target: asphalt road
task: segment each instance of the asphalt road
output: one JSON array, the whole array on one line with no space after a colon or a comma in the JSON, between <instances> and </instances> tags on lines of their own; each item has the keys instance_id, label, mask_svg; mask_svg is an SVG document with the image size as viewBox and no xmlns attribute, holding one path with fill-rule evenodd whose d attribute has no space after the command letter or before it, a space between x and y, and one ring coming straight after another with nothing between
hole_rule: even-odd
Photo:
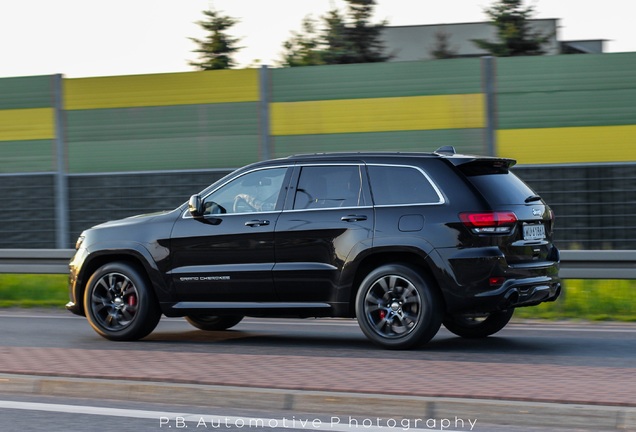
<instances>
[{"instance_id":1,"label":"asphalt road","mask_svg":"<svg viewBox=\"0 0 636 432\"><path fill-rule=\"evenodd\" d=\"M415 351L385 351L371 344L362 334L354 320L247 319L228 332L204 332L191 327L185 320L163 318L156 331L140 342L110 342L98 336L84 319L64 311L36 310L0 310L0 372L19 375L0 375L0 424L13 424L17 430L84 431L109 429L126 430L218 430L213 420L230 416L244 420L252 418L278 420L269 430L306 430L300 422L320 418L323 430L358 431L436 430L493 432L607 430L636 428L636 391L633 371L636 366L636 324L557 322L514 322L495 336L481 340L465 340L442 329L430 343ZM380 411L384 423L378 427L328 427L334 415L346 426L350 415L362 415L360 423ZM434 419L439 422L433 427L411 424L405 429L399 422L390 428L392 409L410 418ZM22 374L31 374L36 391L2 392ZM480 420L474 427L438 423L444 419ZM61 392L55 397L47 397L46 384ZM234 422L224 430L250 430ZM57 381L45 383L36 375L51 375ZM100 393L108 390L109 400L100 399ZM204 416L208 425L196 424ZM202 387L188 387L190 383L200 383ZM295 418L300 423L282 424ZM328 393L309 394L311 389ZM67 399L72 395L82 399Z\"/></svg>"},{"instance_id":2,"label":"asphalt road","mask_svg":"<svg viewBox=\"0 0 636 432\"><path fill-rule=\"evenodd\" d=\"M141 342L112 342L99 337L89 326L85 319L63 311L0 310L0 346L85 349L96 350L135 350L175 352L310 356L400 359L448 361L474 363L495 363L636 368L636 324L583 323L571 322L513 322L496 335L483 340L470 340L457 337L442 328L436 337L421 349L395 352L380 349L370 343L361 332L354 320L306 319L262 319L248 318L231 330L224 332L206 332L195 329L182 319L164 317L155 331Z\"/></svg>"}]
</instances>

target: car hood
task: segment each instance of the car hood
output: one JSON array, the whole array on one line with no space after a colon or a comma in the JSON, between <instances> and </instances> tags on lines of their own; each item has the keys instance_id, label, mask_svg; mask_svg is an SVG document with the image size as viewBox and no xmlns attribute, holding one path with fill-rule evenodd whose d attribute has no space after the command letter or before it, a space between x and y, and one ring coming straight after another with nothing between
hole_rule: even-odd
<instances>
[{"instance_id":1,"label":"car hood","mask_svg":"<svg viewBox=\"0 0 636 432\"><path fill-rule=\"evenodd\" d=\"M128 226L138 224L146 223L160 216L167 215L174 212L174 210L169 211L163 211L133 216L117 220L110 221L99 224L93 227L95 229L108 228L124 226Z\"/></svg>"}]
</instances>

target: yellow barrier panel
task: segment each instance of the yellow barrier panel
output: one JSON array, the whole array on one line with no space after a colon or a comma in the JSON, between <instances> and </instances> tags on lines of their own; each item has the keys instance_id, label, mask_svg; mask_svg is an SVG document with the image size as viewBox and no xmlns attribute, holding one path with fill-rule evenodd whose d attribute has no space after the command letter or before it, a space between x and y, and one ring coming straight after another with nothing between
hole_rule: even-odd
<instances>
[{"instance_id":1,"label":"yellow barrier panel","mask_svg":"<svg viewBox=\"0 0 636 432\"><path fill-rule=\"evenodd\" d=\"M345 133L469 128L481 128L485 126L484 109L484 99L482 94L462 94L454 95L399 97L293 102L271 103L272 135L332 134Z\"/></svg>"},{"instance_id":2,"label":"yellow barrier panel","mask_svg":"<svg viewBox=\"0 0 636 432\"><path fill-rule=\"evenodd\" d=\"M54 108L35 108L32 109L0 110L0 141L18 141L29 140L52 139L55 137L54 114Z\"/></svg>"},{"instance_id":3,"label":"yellow barrier panel","mask_svg":"<svg viewBox=\"0 0 636 432\"><path fill-rule=\"evenodd\" d=\"M636 125L627 125L623 126L608 126L553 128L523 129L498 130L497 135L498 156L514 158L521 164L565 163L616 162L636 161Z\"/></svg>"},{"instance_id":4,"label":"yellow barrier panel","mask_svg":"<svg viewBox=\"0 0 636 432\"><path fill-rule=\"evenodd\" d=\"M259 98L258 69L208 71L179 73L68 79L64 79L64 95L65 109L70 110L134 107L159 106L257 101Z\"/></svg>"}]
</instances>

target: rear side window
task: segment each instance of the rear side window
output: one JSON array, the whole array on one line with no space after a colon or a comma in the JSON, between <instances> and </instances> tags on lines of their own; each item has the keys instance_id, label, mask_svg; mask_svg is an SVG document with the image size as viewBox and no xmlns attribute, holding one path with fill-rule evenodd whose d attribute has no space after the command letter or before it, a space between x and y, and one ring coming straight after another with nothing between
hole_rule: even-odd
<instances>
[{"instance_id":1,"label":"rear side window","mask_svg":"<svg viewBox=\"0 0 636 432\"><path fill-rule=\"evenodd\" d=\"M368 168L374 201L376 205L432 204L438 204L443 202L441 195L433 185L427 175L422 171L414 167L402 166L378 165L370 165Z\"/></svg>"},{"instance_id":2,"label":"rear side window","mask_svg":"<svg viewBox=\"0 0 636 432\"><path fill-rule=\"evenodd\" d=\"M362 179L359 165L341 165L339 166L308 166L302 167L293 205L293 209L305 209L351 207L364 206L365 202L362 186Z\"/></svg>"},{"instance_id":3,"label":"rear side window","mask_svg":"<svg viewBox=\"0 0 636 432\"><path fill-rule=\"evenodd\" d=\"M526 199L537 194L513 173L506 170L485 174L477 172L472 172L465 177L474 185L490 204L495 206L502 205L509 205L524 204Z\"/></svg>"}]
</instances>

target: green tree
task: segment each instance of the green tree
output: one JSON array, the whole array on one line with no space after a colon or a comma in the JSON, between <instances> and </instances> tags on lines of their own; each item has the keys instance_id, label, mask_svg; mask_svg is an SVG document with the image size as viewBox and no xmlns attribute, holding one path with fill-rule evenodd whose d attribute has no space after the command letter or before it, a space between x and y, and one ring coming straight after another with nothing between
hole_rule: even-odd
<instances>
[{"instance_id":1,"label":"green tree","mask_svg":"<svg viewBox=\"0 0 636 432\"><path fill-rule=\"evenodd\" d=\"M431 56L436 59L446 59L453 58L457 57L457 51L451 48L450 43L450 34L446 32L442 31L435 32L436 43L430 51Z\"/></svg>"},{"instance_id":2,"label":"green tree","mask_svg":"<svg viewBox=\"0 0 636 432\"><path fill-rule=\"evenodd\" d=\"M484 11L497 29L498 42L492 42L485 40L472 40L477 46L489 52L494 56L504 57L512 56L541 55L545 53L543 46L550 41L553 34L543 34L532 31L529 21L534 13L533 6L523 7L523 0L499 0Z\"/></svg>"},{"instance_id":3,"label":"green tree","mask_svg":"<svg viewBox=\"0 0 636 432\"><path fill-rule=\"evenodd\" d=\"M282 62L282 66L303 66L325 64L339 64L380 62L388 60L390 56L385 54L381 38L382 29L387 25L386 21L376 24L370 23L376 0L347 0L347 10L345 14L335 8L322 17L322 30L318 32L316 21L306 18L303 22L303 29L300 33L292 32L292 38L285 42Z\"/></svg>"},{"instance_id":4,"label":"green tree","mask_svg":"<svg viewBox=\"0 0 636 432\"><path fill-rule=\"evenodd\" d=\"M325 27L320 38L316 42L322 49L318 52L324 64L354 63L350 61L354 56L354 48L349 38L349 29L347 28L346 19L337 9L332 9L327 15L322 18Z\"/></svg>"},{"instance_id":5,"label":"green tree","mask_svg":"<svg viewBox=\"0 0 636 432\"><path fill-rule=\"evenodd\" d=\"M239 21L229 16L222 15L219 11L212 9L204 11L205 19L196 23L208 33L203 39L189 38L199 46L193 52L198 54L200 61L191 61L189 64L201 70L208 70L231 69L235 64L232 55L240 49L237 45L239 39L228 35L227 31Z\"/></svg>"},{"instance_id":6,"label":"green tree","mask_svg":"<svg viewBox=\"0 0 636 432\"><path fill-rule=\"evenodd\" d=\"M302 66L317 65L324 64L319 46L315 20L308 16L303 19L302 26L302 32L292 32L292 37L283 43L284 50L283 55L282 65L291 67Z\"/></svg>"},{"instance_id":7,"label":"green tree","mask_svg":"<svg viewBox=\"0 0 636 432\"><path fill-rule=\"evenodd\" d=\"M346 26L345 32L345 36L352 49L352 54L348 57L343 59L342 63L356 63L383 62L389 60L390 56L384 54L384 48L381 39L381 35L383 28L387 25L387 21L383 21L378 24L372 24L371 20L373 13L373 8L376 4L376 0L347 0L348 4L348 15L352 25Z\"/></svg>"}]
</instances>

